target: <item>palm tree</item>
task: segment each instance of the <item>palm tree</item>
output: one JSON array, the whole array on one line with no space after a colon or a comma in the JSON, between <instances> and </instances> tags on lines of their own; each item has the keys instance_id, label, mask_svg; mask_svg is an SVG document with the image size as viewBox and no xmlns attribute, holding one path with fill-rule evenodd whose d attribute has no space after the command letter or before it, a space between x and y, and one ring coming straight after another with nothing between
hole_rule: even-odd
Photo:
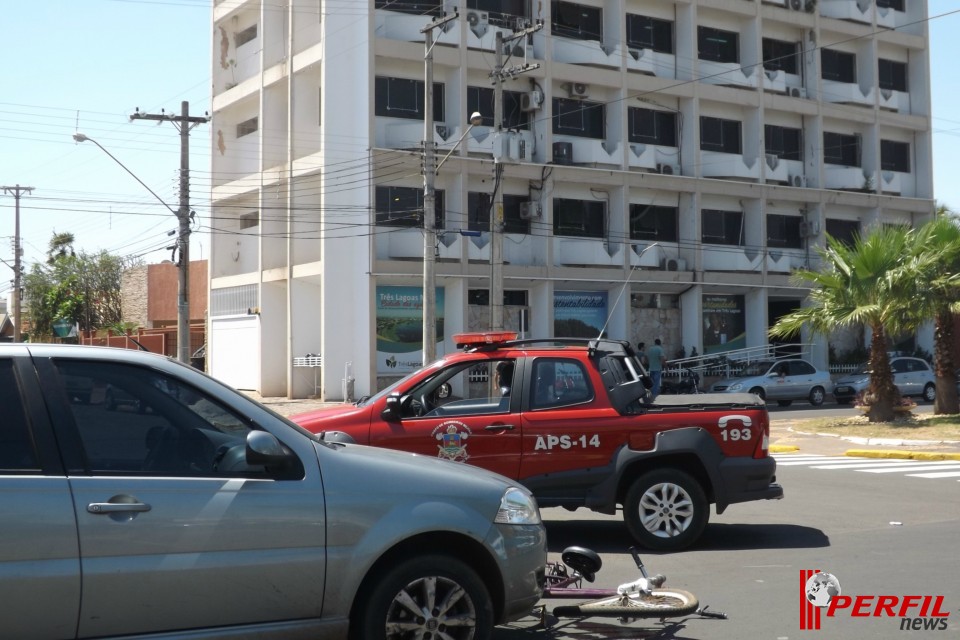
<instances>
[{"instance_id":1,"label":"palm tree","mask_svg":"<svg viewBox=\"0 0 960 640\"><path fill-rule=\"evenodd\" d=\"M934 405L934 414L960 414L960 399L957 392L955 366L953 355L954 333L954 312L960 311L960 227L945 206L938 206L936 218L917 229L912 255L918 272L915 300L916 308L922 320L927 321L932 318L934 322L934 365L936 377L936 395Z\"/></svg>"},{"instance_id":2,"label":"palm tree","mask_svg":"<svg viewBox=\"0 0 960 640\"><path fill-rule=\"evenodd\" d=\"M850 326L864 326L870 329L870 366L872 373L864 399L869 408L867 415L870 422L886 422L893 419L900 396L894 384L888 356L888 335L896 334L912 326L910 307L913 284L910 271L904 266L913 234L908 228L885 226L874 229L867 237L857 237L850 247L828 235L826 248L817 249L821 259L821 269L817 271L807 269L795 271L794 281L811 288L807 305L780 318L768 333L775 337L788 337L798 333L804 328L825 336L840 328Z\"/></svg>"},{"instance_id":3,"label":"palm tree","mask_svg":"<svg viewBox=\"0 0 960 640\"><path fill-rule=\"evenodd\" d=\"M59 233L54 232L49 242L47 254L48 258L47 263L53 265L57 259L76 255L73 246L76 237L71 233L67 232Z\"/></svg>"}]
</instances>

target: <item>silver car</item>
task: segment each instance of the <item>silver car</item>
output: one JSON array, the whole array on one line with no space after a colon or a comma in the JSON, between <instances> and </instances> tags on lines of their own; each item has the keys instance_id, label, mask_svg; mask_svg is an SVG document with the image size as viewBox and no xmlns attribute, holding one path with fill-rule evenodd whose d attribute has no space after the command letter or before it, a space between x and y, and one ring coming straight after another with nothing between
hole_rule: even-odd
<instances>
[{"instance_id":1,"label":"silver car","mask_svg":"<svg viewBox=\"0 0 960 640\"><path fill-rule=\"evenodd\" d=\"M890 359L890 365L895 385L902 396L917 396L929 402L934 402L936 395L936 380L934 372L928 362L920 358L910 357L895 357ZM848 404L868 387L870 380L870 374L869 365L863 365L856 373L842 376L836 380L833 394L838 404Z\"/></svg>"},{"instance_id":2,"label":"silver car","mask_svg":"<svg viewBox=\"0 0 960 640\"><path fill-rule=\"evenodd\" d=\"M737 377L719 380L710 387L710 392L719 393L752 393L757 395L763 400L775 400L781 406L788 406L795 400L807 401L814 406L820 406L834 387L829 372L819 370L810 363L801 359L782 359L758 361L747 364Z\"/></svg>"},{"instance_id":3,"label":"silver car","mask_svg":"<svg viewBox=\"0 0 960 640\"><path fill-rule=\"evenodd\" d=\"M138 637L253 638L371 638L427 637L438 628L454 639L489 639L494 625L526 616L541 597L546 555L545 531L532 494L507 479L477 468L400 452L354 445L342 433L310 434L259 404L193 368L161 356L119 349L57 345L0 344L0 508L5 520L0 535L0 618L5 639ZM107 388L122 390L150 411L109 411L106 400ZM76 402L77 379L91 390L89 402Z\"/></svg>"}]
</instances>

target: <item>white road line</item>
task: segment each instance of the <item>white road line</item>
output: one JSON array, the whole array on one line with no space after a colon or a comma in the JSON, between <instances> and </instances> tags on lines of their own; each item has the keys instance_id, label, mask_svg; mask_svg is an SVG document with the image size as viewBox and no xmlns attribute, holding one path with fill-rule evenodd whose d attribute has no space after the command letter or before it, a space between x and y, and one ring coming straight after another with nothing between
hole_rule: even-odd
<instances>
[{"instance_id":1,"label":"white road line","mask_svg":"<svg viewBox=\"0 0 960 640\"><path fill-rule=\"evenodd\" d=\"M862 459L848 464L837 464L817 465L810 467L817 469L846 469L850 468L859 470L870 468L887 468L894 467L904 469L919 466L923 463L911 460L875 460L869 461Z\"/></svg>"},{"instance_id":2,"label":"white road line","mask_svg":"<svg viewBox=\"0 0 960 640\"><path fill-rule=\"evenodd\" d=\"M945 478L956 477L960 478L960 471L953 471L951 472L937 472L933 473L911 474L906 474L912 477L931 478Z\"/></svg>"},{"instance_id":3,"label":"white road line","mask_svg":"<svg viewBox=\"0 0 960 640\"><path fill-rule=\"evenodd\" d=\"M953 463L943 462L939 464L935 463L926 464L918 463L918 466L905 470L912 471L924 471L947 470L960 470L960 463ZM903 472L905 468L888 468L884 469L861 470L864 472L869 473L886 473Z\"/></svg>"}]
</instances>

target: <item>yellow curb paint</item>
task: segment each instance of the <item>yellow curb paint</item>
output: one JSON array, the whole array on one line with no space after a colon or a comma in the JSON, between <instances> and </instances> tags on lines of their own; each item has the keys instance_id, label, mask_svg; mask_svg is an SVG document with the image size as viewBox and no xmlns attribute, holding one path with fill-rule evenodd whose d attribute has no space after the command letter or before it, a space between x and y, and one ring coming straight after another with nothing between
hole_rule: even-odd
<instances>
[{"instance_id":1,"label":"yellow curb paint","mask_svg":"<svg viewBox=\"0 0 960 640\"><path fill-rule=\"evenodd\" d=\"M801 449L797 446L793 445L770 445L768 449L770 453L789 453L798 451Z\"/></svg>"},{"instance_id":2,"label":"yellow curb paint","mask_svg":"<svg viewBox=\"0 0 960 640\"><path fill-rule=\"evenodd\" d=\"M945 453L910 451L874 450L860 450L852 449L845 452L845 456L890 459L918 460L931 461L960 460L960 453Z\"/></svg>"}]
</instances>

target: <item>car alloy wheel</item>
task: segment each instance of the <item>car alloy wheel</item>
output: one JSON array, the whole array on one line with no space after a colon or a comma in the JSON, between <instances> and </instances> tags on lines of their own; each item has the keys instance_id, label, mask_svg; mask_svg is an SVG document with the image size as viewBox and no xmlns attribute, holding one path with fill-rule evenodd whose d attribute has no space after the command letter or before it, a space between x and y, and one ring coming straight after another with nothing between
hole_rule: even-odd
<instances>
[{"instance_id":1,"label":"car alloy wheel","mask_svg":"<svg viewBox=\"0 0 960 640\"><path fill-rule=\"evenodd\" d=\"M666 468L648 472L637 479L627 492L624 502L624 518L630 533L638 543L651 550L678 550L686 547L699 537L708 522L709 506L701 486L691 475L677 469Z\"/></svg>"}]
</instances>

